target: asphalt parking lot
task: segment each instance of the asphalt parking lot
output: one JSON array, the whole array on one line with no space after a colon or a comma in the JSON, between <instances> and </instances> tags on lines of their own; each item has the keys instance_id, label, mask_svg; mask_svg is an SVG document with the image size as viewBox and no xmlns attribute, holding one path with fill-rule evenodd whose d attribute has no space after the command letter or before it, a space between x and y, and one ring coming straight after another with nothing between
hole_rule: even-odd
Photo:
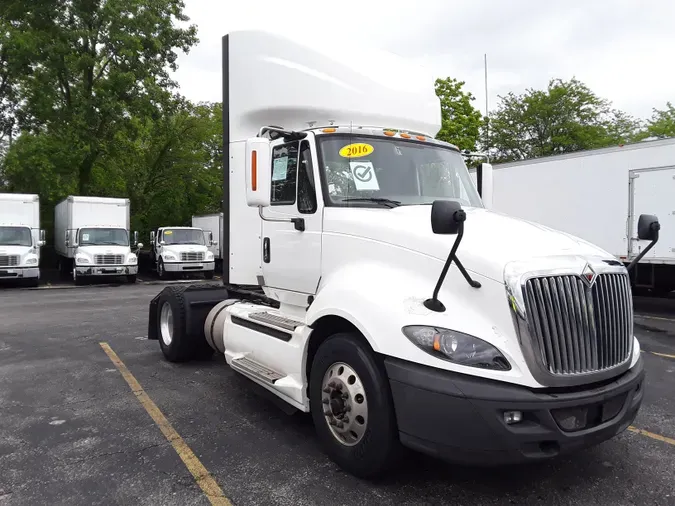
<instances>
[{"instance_id":1,"label":"asphalt parking lot","mask_svg":"<svg viewBox=\"0 0 675 506\"><path fill-rule=\"evenodd\" d=\"M675 316L657 310L636 317L636 333L641 341L648 376L645 401L632 429L601 445L575 455L539 465L486 470L457 467L412 454L399 471L379 483L364 482L343 473L318 450L310 417L300 414L289 416L255 393L249 382L229 369L222 358L180 365L165 362L156 341L147 341L147 303L162 287L140 283L113 287L88 286L69 289L0 290L0 505L71 504L208 505L209 500L198 483L210 479L227 499L211 498L214 504L257 505L429 505L433 504L604 505L675 505ZM101 344L106 343L129 372L125 377ZM130 388L130 375L142 390Z\"/></svg>"}]
</instances>

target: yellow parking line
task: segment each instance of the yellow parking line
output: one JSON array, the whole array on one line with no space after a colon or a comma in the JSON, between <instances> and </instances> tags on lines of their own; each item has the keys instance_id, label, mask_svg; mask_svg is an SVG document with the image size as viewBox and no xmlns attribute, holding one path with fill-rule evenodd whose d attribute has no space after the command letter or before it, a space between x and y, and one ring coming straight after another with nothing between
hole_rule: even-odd
<instances>
[{"instance_id":1,"label":"yellow parking line","mask_svg":"<svg viewBox=\"0 0 675 506\"><path fill-rule=\"evenodd\" d=\"M648 437L671 445L675 445L675 439L670 438L641 429L632 426L628 426L628 430L637 434L643 435Z\"/></svg>"},{"instance_id":2,"label":"yellow parking line","mask_svg":"<svg viewBox=\"0 0 675 506\"><path fill-rule=\"evenodd\" d=\"M199 460L182 438L175 430L156 405L145 392L141 386L122 361L106 342L98 343L119 371L141 404L154 421L186 466L212 505L219 506L233 506L230 501L224 494L212 476Z\"/></svg>"},{"instance_id":3,"label":"yellow parking line","mask_svg":"<svg viewBox=\"0 0 675 506\"><path fill-rule=\"evenodd\" d=\"M651 353L658 356L668 358L675 359L675 355L668 354L655 352L649 352Z\"/></svg>"}]
</instances>

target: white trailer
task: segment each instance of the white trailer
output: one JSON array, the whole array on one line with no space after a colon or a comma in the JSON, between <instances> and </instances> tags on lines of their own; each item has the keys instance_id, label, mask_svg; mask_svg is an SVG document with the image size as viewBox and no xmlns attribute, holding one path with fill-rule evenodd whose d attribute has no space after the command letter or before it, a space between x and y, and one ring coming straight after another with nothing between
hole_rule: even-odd
<instances>
[{"instance_id":1,"label":"white trailer","mask_svg":"<svg viewBox=\"0 0 675 506\"><path fill-rule=\"evenodd\" d=\"M657 215L662 227L659 242L642 258L631 274L634 287L647 288L662 295L675 289L675 139L664 139L502 164L495 164L493 174L493 204L495 210L559 230L596 244L627 265L648 246L649 242L637 238L638 217L642 214Z\"/></svg>"},{"instance_id":2,"label":"white trailer","mask_svg":"<svg viewBox=\"0 0 675 506\"><path fill-rule=\"evenodd\" d=\"M343 469L362 477L380 474L396 463L401 445L453 461L495 464L541 460L597 444L625 430L634 420L643 399L644 366L633 330L631 291L626 267L601 248L565 234L490 210L491 165L480 166L480 199L458 147L434 139L442 121L433 76L403 60L334 37L304 45L264 32L240 31L223 38L223 286L197 285L165 288L149 303L148 338L157 340L166 360L177 362L216 352L224 355L228 366L273 394L285 407L311 413L321 446ZM639 223L639 237L658 240L658 220L644 214Z\"/></svg>"},{"instance_id":3,"label":"white trailer","mask_svg":"<svg viewBox=\"0 0 675 506\"><path fill-rule=\"evenodd\" d=\"M126 276L129 283L135 283L138 270L138 260L136 252L132 251L143 246L138 240L137 231L130 239L130 204L129 199L82 196L69 196L55 206L55 249L59 259L59 268L63 274L72 273L73 280L77 285L86 276Z\"/></svg>"},{"instance_id":4,"label":"white trailer","mask_svg":"<svg viewBox=\"0 0 675 506\"><path fill-rule=\"evenodd\" d=\"M192 227L200 228L204 231L206 243L208 244L211 237L213 242L208 248L214 256L214 259L218 262L222 260L222 247L221 234L223 227L223 212L213 214L193 216L192 219Z\"/></svg>"},{"instance_id":5,"label":"white trailer","mask_svg":"<svg viewBox=\"0 0 675 506\"><path fill-rule=\"evenodd\" d=\"M40 275L39 263L40 259L40 249L45 243L45 231L40 229L40 213L39 196L35 194L22 194L0 193L0 280L18 280L32 286L38 286Z\"/></svg>"}]
</instances>

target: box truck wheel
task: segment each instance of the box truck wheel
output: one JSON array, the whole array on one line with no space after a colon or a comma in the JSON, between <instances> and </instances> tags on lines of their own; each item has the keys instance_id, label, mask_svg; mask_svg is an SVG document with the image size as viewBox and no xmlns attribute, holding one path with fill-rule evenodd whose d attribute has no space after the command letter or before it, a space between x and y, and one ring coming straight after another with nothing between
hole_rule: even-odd
<instances>
[{"instance_id":1,"label":"box truck wheel","mask_svg":"<svg viewBox=\"0 0 675 506\"><path fill-rule=\"evenodd\" d=\"M204 271L204 277L209 280L214 278L214 271Z\"/></svg>"},{"instance_id":2,"label":"box truck wheel","mask_svg":"<svg viewBox=\"0 0 675 506\"><path fill-rule=\"evenodd\" d=\"M355 335L350 333L340 333L330 337L320 345L315 355L310 374L310 401L311 413L320 443L330 458L346 471L363 478L375 477L385 472L397 462L400 448L390 388L384 369L367 345Z\"/></svg>"},{"instance_id":3,"label":"box truck wheel","mask_svg":"<svg viewBox=\"0 0 675 506\"><path fill-rule=\"evenodd\" d=\"M164 267L164 263L162 258L160 257L158 261L157 268L158 277L163 280L167 278L167 274Z\"/></svg>"},{"instance_id":4,"label":"box truck wheel","mask_svg":"<svg viewBox=\"0 0 675 506\"><path fill-rule=\"evenodd\" d=\"M127 282L131 284L135 284L137 280L137 275L127 275L126 278L127 278Z\"/></svg>"}]
</instances>

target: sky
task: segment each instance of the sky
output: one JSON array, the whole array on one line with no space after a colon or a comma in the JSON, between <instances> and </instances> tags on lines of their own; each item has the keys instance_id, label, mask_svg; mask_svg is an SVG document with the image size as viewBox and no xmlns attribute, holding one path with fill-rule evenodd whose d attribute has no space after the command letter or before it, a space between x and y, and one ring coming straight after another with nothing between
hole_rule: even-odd
<instances>
[{"instance_id":1,"label":"sky","mask_svg":"<svg viewBox=\"0 0 675 506\"><path fill-rule=\"evenodd\" d=\"M579 79L598 95L611 101L613 106L639 118L650 118L654 107L663 109L667 101L675 102L675 0L567 0L560 2L541 0L428 0L421 2L394 0L356 0L316 1L300 0L243 2L239 0L185 0L185 12L198 27L199 44L178 58L179 70L174 76L185 96L194 101L221 101L221 37L231 30L255 28L312 39L330 37L338 42L342 39L370 45L422 63L437 77L453 77L466 82L465 87L476 99L473 105L485 114L485 78L484 55L487 54L488 84L488 106L491 111L497 106L500 96L509 92L522 93L529 88L544 89L551 78Z\"/></svg>"}]
</instances>

